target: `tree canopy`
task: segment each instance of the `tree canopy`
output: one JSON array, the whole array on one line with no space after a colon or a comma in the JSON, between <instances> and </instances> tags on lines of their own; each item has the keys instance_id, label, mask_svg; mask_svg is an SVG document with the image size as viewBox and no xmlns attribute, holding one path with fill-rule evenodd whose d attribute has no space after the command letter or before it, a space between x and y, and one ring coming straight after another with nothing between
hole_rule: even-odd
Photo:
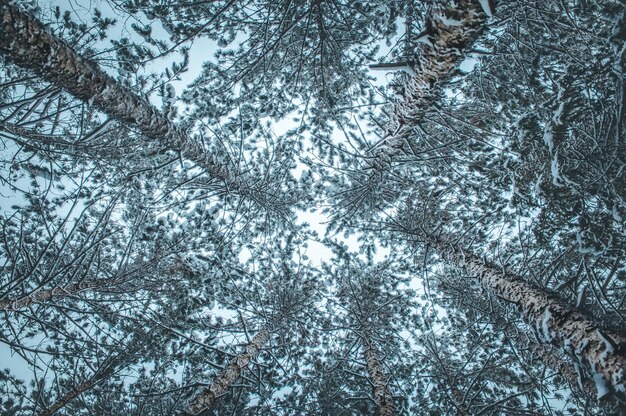
<instances>
[{"instance_id":1,"label":"tree canopy","mask_svg":"<svg viewBox=\"0 0 626 416\"><path fill-rule=\"evenodd\" d=\"M626 410L626 3L622 0L478 1L261 0L175 1L145 0L0 0L0 231L0 413L10 415L306 415L535 415L620 415Z\"/></svg>"}]
</instances>

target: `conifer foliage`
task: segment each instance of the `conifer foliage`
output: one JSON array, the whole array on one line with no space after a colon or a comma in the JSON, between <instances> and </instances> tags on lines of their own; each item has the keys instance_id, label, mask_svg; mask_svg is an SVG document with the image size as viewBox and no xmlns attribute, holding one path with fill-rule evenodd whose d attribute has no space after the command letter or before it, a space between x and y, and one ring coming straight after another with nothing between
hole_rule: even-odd
<instances>
[{"instance_id":1,"label":"conifer foliage","mask_svg":"<svg viewBox=\"0 0 626 416\"><path fill-rule=\"evenodd\" d=\"M512 1L227 0L211 1L103 0L0 0L0 413L10 415L304 415L377 415L623 414L626 410L626 125L626 5L622 0Z\"/></svg>"}]
</instances>

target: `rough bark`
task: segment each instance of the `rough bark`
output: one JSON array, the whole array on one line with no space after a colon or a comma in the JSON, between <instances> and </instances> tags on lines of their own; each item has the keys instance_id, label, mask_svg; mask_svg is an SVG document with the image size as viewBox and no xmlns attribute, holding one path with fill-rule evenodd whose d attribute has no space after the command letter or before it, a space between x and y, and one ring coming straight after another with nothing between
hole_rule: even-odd
<instances>
[{"instance_id":1,"label":"rough bark","mask_svg":"<svg viewBox=\"0 0 626 416\"><path fill-rule=\"evenodd\" d=\"M452 77L463 58L463 52L469 48L482 32L489 15L478 0L458 0L454 2L439 2L426 18L426 31L422 37L418 39L417 61L414 75L406 85L402 100L396 104L384 138L373 150L373 159L369 167L379 174L389 166L393 158L401 153L407 139L411 136L414 129L434 102L438 100L444 85Z\"/></svg>"},{"instance_id":2,"label":"rough bark","mask_svg":"<svg viewBox=\"0 0 626 416\"><path fill-rule=\"evenodd\" d=\"M383 364L380 358L380 353L373 343L367 333L363 336L363 353L367 368L369 378L373 386L373 397L377 407L379 416L391 416L395 414L393 397L389 388L388 378L384 370Z\"/></svg>"},{"instance_id":3,"label":"rough bark","mask_svg":"<svg viewBox=\"0 0 626 416\"><path fill-rule=\"evenodd\" d=\"M7 299L0 299L0 310L11 311L16 311L27 307L35 303L41 303L55 299L60 299L65 297L74 295L85 290L101 288L110 285L116 281L108 279L101 279L99 280L85 280L79 283L76 283L65 286L59 286L49 289L42 289L28 295L15 300Z\"/></svg>"},{"instance_id":4,"label":"rough bark","mask_svg":"<svg viewBox=\"0 0 626 416\"><path fill-rule=\"evenodd\" d=\"M616 331L605 327L592 318L566 303L556 296L542 289L533 286L514 273L501 267L497 267L456 244L450 243L454 239L446 239L426 234L427 241L445 260L464 268L478 279L482 286L503 300L516 306L527 323L535 329L539 340L552 345L568 355L594 381L598 400L614 392L619 397L626 398L626 337Z\"/></svg>"},{"instance_id":5,"label":"rough bark","mask_svg":"<svg viewBox=\"0 0 626 416\"><path fill-rule=\"evenodd\" d=\"M529 343L528 348L535 356L540 357L541 361L549 368L558 373L563 377L572 388L576 392L583 395L588 398L595 398L597 395L596 387L590 379L586 378L580 378L571 362L568 362L549 346L535 343Z\"/></svg>"},{"instance_id":6,"label":"rough bark","mask_svg":"<svg viewBox=\"0 0 626 416\"><path fill-rule=\"evenodd\" d=\"M231 388L233 384L247 367L250 362L256 358L261 350L268 341L271 334L271 328L265 327L257 333L246 347L245 352L233 358L227 367L223 369L220 373L207 388L195 397L188 409L188 413L196 415L212 408L219 397L227 393Z\"/></svg>"},{"instance_id":7,"label":"rough bark","mask_svg":"<svg viewBox=\"0 0 626 416\"><path fill-rule=\"evenodd\" d=\"M571 358L562 354L552 346L533 342L527 339L525 341L519 334L513 337L518 344L525 345L532 354L540 359L543 364L560 375L570 387L575 395L586 400L594 401L598 396L596 384L589 378L584 376L578 372ZM598 406L609 414L615 414L622 405L613 397L607 395L597 401Z\"/></svg>"},{"instance_id":8,"label":"rough bark","mask_svg":"<svg viewBox=\"0 0 626 416\"><path fill-rule=\"evenodd\" d=\"M253 188L232 163L227 162L223 163L215 156L207 152L203 144L178 127L145 100L123 86L99 68L97 64L79 55L66 43L50 33L41 22L8 3L8 0L0 0L0 20L3 28L0 34L0 53L15 65L32 70L44 79L62 88L73 96L94 106L106 114L129 127L136 129L145 136L168 148L178 151L185 157L204 169L212 176L221 180L232 190L266 208L284 214L284 208L276 196Z\"/></svg>"}]
</instances>

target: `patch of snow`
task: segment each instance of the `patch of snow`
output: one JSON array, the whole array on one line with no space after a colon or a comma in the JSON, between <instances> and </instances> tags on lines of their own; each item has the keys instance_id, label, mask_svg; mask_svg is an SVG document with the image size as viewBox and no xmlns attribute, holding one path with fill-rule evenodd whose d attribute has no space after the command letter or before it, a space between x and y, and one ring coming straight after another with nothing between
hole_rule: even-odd
<instances>
[{"instance_id":1,"label":"patch of snow","mask_svg":"<svg viewBox=\"0 0 626 416\"><path fill-rule=\"evenodd\" d=\"M608 394L609 394L609 389L604 379L601 374L597 373L593 376L597 392L597 399L600 399L604 397Z\"/></svg>"},{"instance_id":2,"label":"patch of snow","mask_svg":"<svg viewBox=\"0 0 626 416\"><path fill-rule=\"evenodd\" d=\"M433 47L434 46L430 39L428 35L424 35L416 39L417 42L425 44L431 47Z\"/></svg>"},{"instance_id":3,"label":"patch of snow","mask_svg":"<svg viewBox=\"0 0 626 416\"><path fill-rule=\"evenodd\" d=\"M553 115L552 121L555 123L560 123L561 120L560 119L564 109L564 102L560 102L559 106Z\"/></svg>"},{"instance_id":4,"label":"patch of snow","mask_svg":"<svg viewBox=\"0 0 626 416\"><path fill-rule=\"evenodd\" d=\"M554 149L553 135L552 131L551 126L549 126L545 128L543 138L544 143L547 145L549 150L550 154L552 154Z\"/></svg>"},{"instance_id":5,"label":"patch of snow","mask_svg":"<svg viewBox=\"0 0 626 416\"><path fill-rule=\"evenodd\" d=\"M493 17L493 11L490 4L489 0L479 0L479 2L485 14L489 17Z\"/></svg>"},{"instance_id":6,"label":"patch of snow","mask_svg":"<svg viewBox=\"0 0 626 416\"><path fill-rule=\"evenodd\" d=\"M622 222L623 221L623 217L620 215L616 204L613 205L612 214L613 218L618 222Z\"/></svg>"},{"instance_id":7,"label":"patch of snow","mask_svg":"<svg viewBox=\"0 0 626 416\"><path fill-rule=\"evenodd\" d=\"M540 175L535 183L533 187L533 192L535 197L540 197L541 193L542 193L541 188L541 186L540 186L543 179L543 174L540 174Z\"/></svg>"},{"instance_id":8,"label":"patch of snow","mask_svg":"<svg viewBox=\"0 0 626 416\"><path fill-rule=\"evenodd\" d=\"M586 290L586 286L585 285L581 285L579 288L577 296L576 308L580 308L582 305L582 304Z\"/></svg>"},{"instance_id":9,"label":"patch of snow","mask_svg":"<svg viewBox=\"0 0 626 416\"><path fill-rule=\"evenodd\" d=\"M439 14L441 15L437 16L438 18L444 25L453 27L462 26L463 22L460 20L453 19L449 18L443 14Z\"/></svg>"},{"instance_id":10,"label":"patch of snow","mask_svg":"<svg viewBox=\"0 0 626 416\"><path fill-rule=\"evenodd\" d=\"M551 165L551 169L552 181L555 186L560 186L561 184L561 178L559 170L559 167L557 155L555 154L552 158Z\"/></svg>"},{"instance_id":11,"label":"patch of snow","mask_svg":"<svg viewBox=\"0 0 626 416\"><path fill-rule=\"evenodd\" d=\"M542 335L546 341L550 341L552 338L549 327L549 322L552 318L550 311L547 308L544 312L544 315L542 321Z\"/></svg>"},{"instance_id":12,"label":"patch of snow","mask_svg":"<svg viewBox=\"0 0 626 416\"><path fill-rule=\"evenodd\" d=\"M460 70L465 73L469 73L473 71L475 68L478 62L478 60L474 58L470 57L467 57L460 63L459 68ZM500 105L499 106L501 111L502 106ZM500 110L496 110L497 113Z\"/></svg>"}]
</instances>

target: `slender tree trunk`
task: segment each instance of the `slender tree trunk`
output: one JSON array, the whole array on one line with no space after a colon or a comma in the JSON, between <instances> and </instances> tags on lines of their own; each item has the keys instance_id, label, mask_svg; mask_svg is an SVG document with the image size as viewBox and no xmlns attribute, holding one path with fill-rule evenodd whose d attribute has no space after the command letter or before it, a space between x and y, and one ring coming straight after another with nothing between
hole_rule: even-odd
<instances>
[{"instance_id":1,"label":"slender tree trunk","mask_svg":"<svg viewBox=\"0 0 626 416\"><path fill-rule=\"evenodd\" d=\"M378 409L379 416L393 416L395 413L393 398L392 394L389 388L388 378L384 370L383 364L380 357L380 353L373 343L367 332L363 335L363 352L370 381L373 385L373 392L374 400Z\"/></svg>"},{"instance_id":2,"label":"slender tree trunk","mask_svg":"<svg viewBox=\"0 0 626 416\"><path fill-rule=\"evenodd\" d=\"M77 398L82 394L114 375L115 372L131 365L135 364L135 358L140 355L140 352L151 345L159 344L163 338L148 335L148 332L143 329L138 329L129 342L124 346L115 354L110 356L103 362L92 376L78 385L61 397L53 404L44 411L40 416L48 416L52 415L64 407L73 400ZM146 341L149 344L141 344Z\"/></svg>"},{"instance_id":3,"label":"slender tree trunk","mask_svg":"<svg viewBox=\"0 0 626 416\"><path fill-rule=\"evenodd\" d=\"M401 153L407 139L413 134L413 130L434 102L438 100L444 85L453 75L463 58L463 53L481 34L491 11L486 12L478 0L458 0L454 2L438 2L426 18L424 34L417 41L419 46L416 52L417 60L415 74L407 84L401 101L396 106L383 140L373 150L373 158L369 167L378 175L390 165L392 159Z\"/></svg>"},{"instance_id":4,"label":"slender tree trunk","mask_svg":"<svg viewBox=\"0 0 626 416\"><path fill-rule=\"evenodd\" d=\"M0 309L8 312L23 309L35 303L41 303L53 300L59 300L69 296L75 295L81 292L109 287L114 287L124 283L128 283L133 279L151 275L158 273L170 276L185 270L186 266L180 259L176 259L170 264L159 270L159 265L163 265L163 261L164 256L157 252L151 260L146 260L138 261L131 266L129 265L123 270L118 272L114 277L97 279L91 278L86 278L80 282L69 284L64 286L58 285L51 288L40 288L27 295L16 299L4 298L0 298Z\"/></svg>"},{"instance_id":5,"label":"slender tree trunk","mask_svg":"<svg viewBox=\"0 0 626 416\"><path fill-rule=\"evenodd\" d=\"M354 213L377 193L382 179L396 157L403 154L415 129L433 103L438 100L445 84L454 74L463 57L463 52L468 49L484 30L485 24L492 12L491 6L487 12L482 8L489 3L493 7L493 1L463 0L451 2L437 2L426 18L425 30L419 38L411 41L418 45L415 55L417 60L412 78L404 87L403 97L396 105L385 130L383 139L372 148L364 166L365 175L357 179L352 189L340 195L347 210L347 214Z\"/></svg>"},{"instance_id":6,"label":"slender tree trunk","mask_svg":"<svg viewBox=\"0 0 626 416\"><path fill-rule=\"evenodd\" d=\"M51 406L41 413L41 416L50 416L52 415L64 407L71 401L78 397L84 392L92 388L98 381L102 380L102 377L97 379L90 379L85 381L64 395Z\"/></svg>"},{"instance_id":7,"label":"slender tree trunk","mask_svg":"<svg viewBox=\"0 0 626 416\"><path fill-rule=\"evenodd\" d=\"M50 33L41 22L8 3L8 0L0 0L0 19L2 27L0 34L0 53L13 63L21 67L33 70L44 79L62 88L75 97L92 105L129 127L139 130L142 134L163 146L178 151L187 158L206 170L210 175L221 180L232 190L266 208L284 214L284 208L276 196L269 194L267 190L261 191L251 187L233 163L219 161L216 157L208 153L201 142L192 138L146 101L108 75L95 63L82 57L63 41Z\"/></svg>"},{"instance_id":8,"label":"slender tree trunk","mask_svg":"<svg viewBox=\"0 0 626 416\"><path fill-rule=\"evenodd\" d=\"M269 340L271 333L270 327L266 326L257 333L246 347L245 352L233 358L227 367L223 369L210 385L195 398L187 410L191 414L196 415L211 408L219 397L227 393L231 388L233 384L247 367L250 362L256 358L261 350Z\"/></svg>"},{"instance_id":9,"label":"slender tree trunk","mask_svg":"<svg viewBox=\"0 0 626 416\"><path fill-rule=\"evenodd\" d=\"M102 366L92 377L84 381L61 397L49 407L42 412L40 416L50 416L54 414L64 407L70 402L78 397L84 392L89 390L112 375L115 369L117 363L113 359L111 361Z\"/></svg>"},{"instance_id":10,"label":"slender tree trunk","mask_svg":"<svg viewBox=\"0 0 626 416\"><path fill-rule=\"evenodd\" d=\"M102 279L98 280L85 280L79 283L76 283L65 286L59 286L49 289L42 289L16 300L6 299L0 299L0 310L11 311L16 311L27 307L35 303L39 303L74 295L83 291L105 287L118 281L114 279Z\"/></svg>"},{"instance_id":11,"label":"slender tree trunk","mask_svg":"<svg viewBox=\"0 0 626 416\"><path fill-rule=\"evenodd\" d=\"M444 259L467 270L478 279L481 285L506 302L516 305L522 314L526 322L536 330L539 339L545 343L550 344L569 355L594 381L598 399L613 393L622 398L626 398L626 337L619 333L603 326L587 315L564 302L558 297L528 283L521 277L501 267L496 266L473 254L454 243L449 243L454 239L445 239L431 235L426 235L427 242L436 249Z\"/></svg>"}]
</instances>

